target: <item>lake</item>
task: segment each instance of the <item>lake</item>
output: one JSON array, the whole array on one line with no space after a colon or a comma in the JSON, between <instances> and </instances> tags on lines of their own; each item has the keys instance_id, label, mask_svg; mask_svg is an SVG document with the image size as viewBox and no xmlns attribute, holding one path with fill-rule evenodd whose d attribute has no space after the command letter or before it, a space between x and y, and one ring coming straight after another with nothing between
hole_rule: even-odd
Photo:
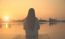
<instances>
[{"instance_id":1,"label":"lake","mask_svg":"<svg viewBox=\"0 0 65 39\"><path fill-rule=\"evenodd\" d=\"M42 39L65 39L65 23L59 23L55 24L43 23L45 24L40 24L39 37L37 38ZM21 39L25 39L25 32L24 27L22 23L3 23L1 27L0 25L0 39L17 39L15 38Z\"/></svg>"}]
</instances>

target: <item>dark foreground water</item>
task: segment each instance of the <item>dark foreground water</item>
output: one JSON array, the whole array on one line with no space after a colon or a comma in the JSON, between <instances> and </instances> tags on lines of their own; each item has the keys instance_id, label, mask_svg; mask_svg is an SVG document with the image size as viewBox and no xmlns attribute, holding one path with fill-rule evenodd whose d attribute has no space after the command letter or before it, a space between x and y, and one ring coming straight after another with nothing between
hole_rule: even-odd
<instances>
[{"instance_id":1,"label":"dark foreground water","mask_svg":"<svg viewBox=\"0 0 65 39\"><path fill-rule=\"evenodd\" d=\"M65 39L65 23L52 24L47 23L45 24L40 24L39 37L37 38L42 39ZM0 39L25 39L25 31L23 27L23 24L21 23L9 23L11 24L7 23L3 23L1 28L1 25L0 28Z\"/></svg>"}]
</instances>

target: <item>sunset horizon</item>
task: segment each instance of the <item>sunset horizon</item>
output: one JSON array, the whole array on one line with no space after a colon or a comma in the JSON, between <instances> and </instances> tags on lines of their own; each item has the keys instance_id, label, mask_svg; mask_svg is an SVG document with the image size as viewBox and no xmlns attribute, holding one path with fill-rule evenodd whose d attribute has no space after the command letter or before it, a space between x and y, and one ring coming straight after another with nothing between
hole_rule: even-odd
<instances>
[{"instance_id":1,"label":"sunset horizon","mask_svg":"<svg viewBox=\"0 0 65 39\"><path fill-rule=\"evenodd\" d=\"M37 38L42 39L65 39L64 35L65 37L65 0L0 0L0 39L33 39L31 38L35 39L39 39Z\"/></svg>"},{"instance_id":2,"label":"sunset horizon","mask_svg":"<svg viewBox=\"0 0 65 39\"><path fill-rule=\"evenodd\" d=\"M1 13L0 17L7 16L8 16L12 19L25 19L26 15L27 16L29 8L34 8L35 10L36 17L40 19L40 18L43 19L48 19L49 17L53 18L64 19L65 15L64 17L65 10L64 12L65 6L64 8L65 4L63 0L56 0L58 1L54 0L56 1L52 0L53 1L49 0L8 0L4 1L6 0L1 0L0 3L0 15ZM59 14L59 15L58 16L58 14Z\"/></svg>"}]
</instances>

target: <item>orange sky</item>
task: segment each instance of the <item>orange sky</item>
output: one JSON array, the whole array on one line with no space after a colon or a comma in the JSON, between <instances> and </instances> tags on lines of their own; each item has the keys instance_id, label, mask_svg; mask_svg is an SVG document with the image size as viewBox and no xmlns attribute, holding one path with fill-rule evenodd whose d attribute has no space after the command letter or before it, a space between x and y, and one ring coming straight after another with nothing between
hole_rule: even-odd
<instances>
[{"instance_id":1,"label":"orange sky","mask_svg":"<svg viewBox=\"0 0 65 39\"><path fill-rule=\"evenodd\" d=\"M4 16L10 16L10 19L24 19L28 13L29 8L33 7L35 9L36 15L38 18L42 18L42 19L48 19L49 17L53 17L53 18L64 18L65 17L65 11L64 10L65 10L65 7L64 8L65 4L63 0L0 0L0 17L4 17ZM15 28L13 28L11 30L8 30L8 33L10 31L11 32L13 31L15 33L16 32L19 32L15 30L16 29L19 30L21 29L20 26L19 27L20 29L17 29L16 27ZM45 25L45 26L43 26L40 31L44 32L45 30L49 28ZM2 29L3 31L2 32L6 32L6 30L5 29ZM20 32L20 30L19 33L21 33L22 32L23 35L24 32L22 32L23 30ZM43 30L43 29L45 29Z\"/></svg>"},{"instance_id":2,"label":"orange sky","mask_svg":"<svg viewBox=\"0 0 65 39\"><path fill-rule=\"evenodd\" d=\"M64 8L65 4L63 0L0 0L0 16L3 16L1 17L6 16L10 16L11 19L24 19L26 16L28 12L29 8L33 7L34 9L35 7L36 15L38 18L46 19L49 19L47 18L54 16L52 17L63 18L65 17L64 14L65 14L64 10L65 10Z\"/></svg>"}]
</instances>

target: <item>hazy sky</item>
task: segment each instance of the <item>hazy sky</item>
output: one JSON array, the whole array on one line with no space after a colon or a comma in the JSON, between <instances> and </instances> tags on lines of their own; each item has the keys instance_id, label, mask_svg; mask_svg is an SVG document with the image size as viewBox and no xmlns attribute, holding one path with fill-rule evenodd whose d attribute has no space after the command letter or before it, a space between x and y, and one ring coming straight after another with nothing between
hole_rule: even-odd
<instances>
[{"instance_id":1,"label":"hazy sky","mask_svg":"<svg viewBox=\"0 0 65 39\"><path fill-rule=\"evenodd\" d=\"M6 16L10 16L11 19L24 19L28 13L29 8L33 7L35 9L36 13L36 15L38 18L47 19L50 17L59 18L64 18L65 16L65 6L64 8L65 5L64 0L0 0L0 15L1 17Z\"/></svg>"},{"instance_id":2,"label":"hazy sky","mask_svg":"<svg viewBox=\"0 0 65 39\"><path fill-rule=\"evenodd\" d=\"M35 9L36 15L38 18L41 18L41 19L48 19L49 17L58 18L58 19L62 19L62 18L64 19L65 18L65 3L64 3L65 1L64 0L0 0L0 17L3 17L3 16L10 16L11 19L24 19L27 16L29 8L31 8L31 7ZM25 33L21 31L21 27L20 26L18 26L19 28L17 29L17 27L14 27L11 30L8 30L8 32L14 32L15 33L15 32L21 33L22 32L22 34ZM45 26L41 28L41 31L43 31L44 32L45 30L49 28L46 25ZM6 32L5 28L1 30L3 30L3 32ZM16 29L18 30L16 31ZM64 27L63 27L64 28ZM20 31L19 31L20 30ZM18 31L19 31L19 32ZM21 32L20 31L21 31Z\"/></svg>"}]
</instances>

